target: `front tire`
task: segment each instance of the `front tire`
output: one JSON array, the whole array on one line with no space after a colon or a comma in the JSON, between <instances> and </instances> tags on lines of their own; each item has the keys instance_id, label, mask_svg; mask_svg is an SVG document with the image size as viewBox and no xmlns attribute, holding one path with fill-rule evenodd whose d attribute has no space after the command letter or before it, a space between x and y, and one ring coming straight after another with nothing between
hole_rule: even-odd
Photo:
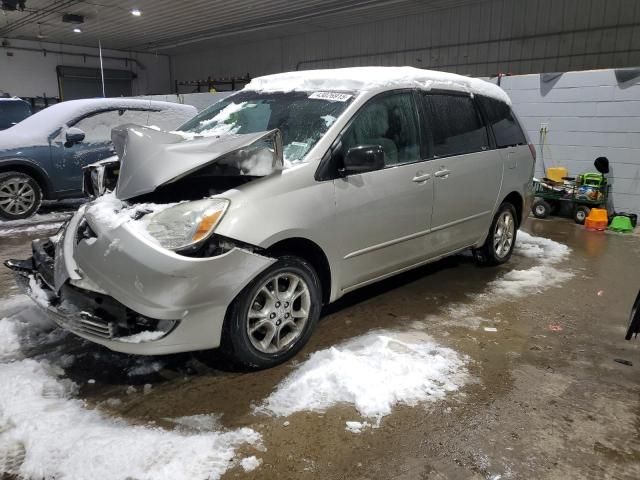
<instances>
[{"instance_id":1,"label":"front tire","mask_svg":"<svg viewBox=\"0 0 640 480\"><path fill-rule=\"evenodd\" d=\"M501 204L493 220L485 243L479 248L473 251L475 259L480 265L493 266L505 263L510 259L515 245L518 227L515 207L510 203L506 202Z\"/></svg>"},{"instance_id":2,"label":"front tire","mask_svg":"<svg viewBox=\"0 0 640 480\"><path fill-rule=\"evenodd\" d=\"M228 309L223 328L221 351L229 360L245 368L256 369L269 368L284 362L300 351L308 341L318 321L322 305L321 285L317 274L314 269L306 260L295 256L286 255L281 257L271 266L257 276L234 300Z\"/></svg>"},{"instance_id":3,"label":"front tire","mask_svg":"<svg viewBox=\"0 0 640 480\"><path fill-rule=\"evenodd\" d=\"M13 220L29 218L36 213L40 206L42 201L42 190L36 180L29 175L21 172L8 172L0 174L0 217L9 220Z\"/></svg>"}]
</instances>

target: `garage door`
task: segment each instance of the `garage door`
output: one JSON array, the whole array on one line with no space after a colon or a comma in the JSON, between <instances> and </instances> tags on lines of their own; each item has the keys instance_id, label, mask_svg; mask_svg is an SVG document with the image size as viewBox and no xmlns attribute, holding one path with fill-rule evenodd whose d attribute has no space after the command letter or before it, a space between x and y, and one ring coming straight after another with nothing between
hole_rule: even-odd
<instances>
[{"instance_id":1,"label":"garage door","mask_svg":"<svg viewBox=\"0 0 640 480\"><path fill-rule=\"evenodd\" d=\"M102 82L99 68L74 67L64 66L57 66L58 80L61 100L68 100L86 98L102 97ZM134 73L128 70L104 69L105 83L105 93L106 97L132 96L132 81L135 77Z\"/></svg>"}]
</instances>

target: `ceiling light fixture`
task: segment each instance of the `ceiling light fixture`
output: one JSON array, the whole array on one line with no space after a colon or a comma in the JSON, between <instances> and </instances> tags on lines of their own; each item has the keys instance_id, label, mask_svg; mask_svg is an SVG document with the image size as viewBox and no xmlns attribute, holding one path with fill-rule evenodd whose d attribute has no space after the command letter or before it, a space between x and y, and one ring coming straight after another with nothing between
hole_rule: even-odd
<instances>
[{"instance_id":1,"label":"ceiling light fixture","mask_svg":"<svg viewBox=\"0 0 640 480\"><path fill-rule=\"evenodd\" d=\"M73 32L78 33L82 33L82 32L81 28L77 27L75 27L74 29L73 27Z\"/></svg>"},{"instance_id":2,"label":"ceiling light fixture","mask_svg":"<svg viewBox=\"0 0 640 480\"><path fill-rule=\"evenodd\" d=\"M133 16L140 17L142 14L141 10L137 8L133 8L131 11L131 13Z\"/></svg>"}]
</instances>

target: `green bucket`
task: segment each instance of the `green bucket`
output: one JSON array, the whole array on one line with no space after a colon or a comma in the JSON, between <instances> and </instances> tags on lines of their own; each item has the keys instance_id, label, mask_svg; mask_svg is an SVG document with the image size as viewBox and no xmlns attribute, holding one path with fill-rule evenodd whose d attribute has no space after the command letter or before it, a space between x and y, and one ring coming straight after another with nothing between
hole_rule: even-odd
<instances>
[{"instance_id":1,"label":"green bucket","mask_svg":"<svg viewBox=\"0 0 640 480\"><path fill-rule=\"evenodd\" d=\"M634 228L629 217L623 216L615 216L611 222L609 226L610 230L618 232L626 233L633 232Z\"/></svg>"}]
</instances>

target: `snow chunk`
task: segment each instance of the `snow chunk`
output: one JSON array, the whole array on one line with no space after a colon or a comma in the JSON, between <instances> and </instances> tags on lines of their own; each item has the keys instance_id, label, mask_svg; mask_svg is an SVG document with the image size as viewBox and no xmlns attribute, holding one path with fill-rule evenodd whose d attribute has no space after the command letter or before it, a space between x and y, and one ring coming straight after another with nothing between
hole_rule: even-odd
<instances>
[{"instance_id":1,"label":"snow chunk","mask_svg":"<svg viewBox=\"0 0 640 480\"><path fill-rule=\"evenodd\" d=\"M262 460L255 457L255 456L251 456L245 458L241 460L240 464L243 469L245 472L249 472L254 470L259 467L262 463Z\"/></svg>"},{"instance_id":2,"label":"snow chunk","mask_svg":"<svg viewBox=\"0 0 640 480\"><path fill-rule=\"evenodd\" d=\"M167 333L164 331L143 331L136 334L130 335L131 336L118 337L117 340L122 342L129 343L140 343L153 341L159 339Z\"/></svg>"},{"instance_id":3,"label":"snow chunk","mask_svg":"<svg viewBox=\"0 0 640 480\"><path fill-rule=\"evenodd\" d=\"M468 77L450 73L409 67L354 67L350 68L326 69L290 72L270 75L254 78L243 90L262 91L316 91L320 90L333 91L363 91L381 88L421 88L425 89L442 88L489 96L505 102L511 104L508 95L498 86L480 79Z\"/></svg>"},{"instance_id":4,"label":"snow chunk","mask_svg":"<svg viewBox=\"0 0 640 480\"><path fill-rule=\"evenodd\" d=\"M0 321L0 361L12 358L20 351L19 330L16 323L6 318L2 318Z\"/></svg>"},{"instance_id":5,"label":"snow chunk","mask_svg":"<svg viewBox=\"0 0 640 480\"><path fill-rule=\"evenodd\" d=\"M82 401L69 397L76 387L71 381L60 379L61 370L45 362L28 359L0 365L0 451L20 452L11 464L16 476L28 478L54 478L59 479L98 478L102 480L120 480L127 478L155 480L168 479L175 480L200 478L217 479L230 467L236 448L243 444L260 444L260 434L249 428L242 428L232 431L188 434L144 426L134 426L102 414L95 410L86 410Z\"/></svg>"},{"instance_id":6,"label":"snow chunk","mask_svg":"<svg viewBox=\"0 0 640 480\"><path fill-rule=\"evenodd\" d=\"M50 303L50 294L45 291L42 287L39 281L32 275L30 275L28 285L31 292L30 296L32 300L36 302L40 306L44 308L48 307Z\"/></svg>"},{"instance_id":7,"label":"snow chunk","mask_svg":"<svg viewBox=\"0 0 640 480\"><path fill-rule=\"evenodd\" d=\"M94 221L110 230L115 229L128 222L138 222L133 219L142 214L147 214L156 213L176 205L178 203L159 204L147 203L143 203L131 205L118 199L113 192L108 192L87 205L85 215L89 217ZM117 243L109 246L107 252L120 248ZM145 228L140 225L140 231L146 232ZM149 234L147 238L154 240Z\"/></svg>"},{"instance_id":8,"label":"snow chunk","mask_svg":"<svg viewBox=\"0 0 640 480\"><path fill-rule=\"evenodd\" d=\"M367 428L372 427L377 428L379 425L370 424L369 422L347 421L345 422L346 426L344 429L352 433L358 434Z\"/></svg>"},{"instance_id":9,"label":"snow chunk","mask_svg":"<svg viewBox=\"0 0 640 480\"><path fill-rule=\"evenodd\" d=\"M256 411L283 417L299 411L323 411L338 403L351 403L363 416L380 418L391 413L392 408L398 404L414 405L420 402L440 400L448 393L457 390L467 381L466 358L449 348L439 346L429 337L421 332L401 333L377 331L362 336L338 346L316 352L283 381Z\"/></svg>"}]
</instances>

